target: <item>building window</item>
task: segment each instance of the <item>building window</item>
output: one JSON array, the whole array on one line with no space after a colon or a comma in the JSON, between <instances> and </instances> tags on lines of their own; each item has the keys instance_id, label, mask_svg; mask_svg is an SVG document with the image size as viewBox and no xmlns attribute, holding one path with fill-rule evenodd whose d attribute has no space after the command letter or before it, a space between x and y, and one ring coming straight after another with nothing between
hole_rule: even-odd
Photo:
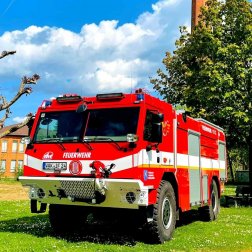
<instances>
[{"instance_id":1,"label":"building window","mask_svg":"<svg viewBox=\"0 0 252 252\"><path fill-rule=\"evenodd\" d=\"M6 160L1 160L0 163L1 161L0 166L0 170L1 172L5 172L6 170Z\"/></svg>"},{"instance_id":2,"label":"building window","mask_svg":"<svg viewBox=\"0 0 252 252\"><path fill-rule=\"evenodd\" d=\"M13 140L12 147L12 152L17 152L18 142L17 140Z\"/></svg>"},{"instance_id":3,"label":"building window","mask_svg":"<svg viewBox=\"0 0 252 252\"><path fill-rule=\"evenodd\" d=\"M10 172L15 172L16 168L16 160L11 160Z\"/></svg>"},{"instance_id":4,"label":"building window","mask_svg":"<svg viewBox=\"0 0 252 252\"><path fill-rule=\"evenodd\" d=\"M19 143L19 152L23 153L24 151L24 144L23 143Z\"/></svg>"},{"instance_id":5,"label":"building window","mask_svg":"<svg viewBox=\"0 0 252 252\"><path fill-rule=\"evenodd\" d=\"M18 169L20 172L23 168L23 160L18 160Z\"/></svg>"},{"instance_id":6,"label":"building window","mask_svg":"<svg viewBox=\"0 0 252 252\"><path fill-rule=\"evenodd\" d=\"M7 140L2 140L2 152L7 152L7 148L8 142Z\"/></svg>"}]
</instances>

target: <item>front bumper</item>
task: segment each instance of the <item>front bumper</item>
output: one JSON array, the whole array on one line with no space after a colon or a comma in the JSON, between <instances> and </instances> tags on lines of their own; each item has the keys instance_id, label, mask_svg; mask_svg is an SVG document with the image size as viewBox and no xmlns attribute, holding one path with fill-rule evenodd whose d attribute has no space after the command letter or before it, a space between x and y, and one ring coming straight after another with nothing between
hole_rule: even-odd
<instances>
[{"instance_id":1,"label":"front bumper","mask_svg":"<svg viewBox=\"0 0 252 252\"><path fill-rule=\"evenodd\" d=\"M109 179L87 178L78 178L56 177L34 177L20 176L19 179L23 186L27 186L31 188L29 193L30 199L43 203L54 204L75 205L103 207L137 209L141 206L148 206L148 194L150 187L144 186L142 180L122 179Z\"/></svg>"}]
</instances>

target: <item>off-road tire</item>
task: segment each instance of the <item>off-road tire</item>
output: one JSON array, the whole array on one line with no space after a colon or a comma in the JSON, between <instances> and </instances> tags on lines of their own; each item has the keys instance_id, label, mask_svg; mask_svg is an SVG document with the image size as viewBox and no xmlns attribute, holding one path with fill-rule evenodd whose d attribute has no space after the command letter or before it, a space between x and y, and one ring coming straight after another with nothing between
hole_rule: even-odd
<instances>
[{"instance_id":1,"label":"off-road tire","mask_svg":"<svg viewBox=\"0 0 252 252\"><path fill-rule=\"evenodd\" d=\"M59 205L55 204L50 204L49 207L49 218L51 226L54 232L58 234L62 234L74 231L77 231L81 229L85 224L88 215L85 208L80 206Z\"/></svg>"},{"instance_id":2,"label":"off-road tire","mask_svg":"<svg viewBox=\"0 0 252 252\"><path fill-rule=\"evenodd\" d=\"M220 211L220 200L218 190L218 188L216 183L213 179L210 189L210 205L199 208L199 212L202 220L205 221L212 221L216 220Z\"/></svg>"},{"instance_id":3,"label":"off-road tire","mask_svg":"<svg viewBox=\"0 0 252 252\"><path fill-rule=\"evenodd\" d=\"M157 194L157 201L153 208L153 220L148 225L148 229L152 242L157 243L163 243L166 241L171 239L173 232L175 228L176 220L176 200L174 190L170 182L162 180L158 189Z\"/></svg>"}]
</instances>

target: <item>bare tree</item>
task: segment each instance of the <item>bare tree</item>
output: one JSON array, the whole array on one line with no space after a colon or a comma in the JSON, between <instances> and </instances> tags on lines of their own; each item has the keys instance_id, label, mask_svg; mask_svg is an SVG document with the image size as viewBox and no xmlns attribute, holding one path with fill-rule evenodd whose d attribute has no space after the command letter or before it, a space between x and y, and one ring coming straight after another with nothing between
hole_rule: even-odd
<instances>
[{"instance_id":1,"label":"bare tree","mask_svg":"<svg viewBox=\"0 0 252 252\"><path fill-rule=\"evenodd\" d=\"M19 86L19 88L16 94L12 99L12 100L8 102L4 95L0 95L0 111L4 111L4 115L0 120L0 128L3 128L5 120L10 116L11 112L10 108L19 98L25 94L28 95L32 92L32 89L30 85L35 85L40 78L39 74L35 74L31 77L28 77L24 76L21 80L21 82ZM31 121L33 117L33 113L29 113L24 121L12 127L0 134L0 138L1 138L21 128L26 125ZM16 53L16 51L3 51L0 56L0 60L7 56L12 55Z\"/></svg>"}]
</instances>

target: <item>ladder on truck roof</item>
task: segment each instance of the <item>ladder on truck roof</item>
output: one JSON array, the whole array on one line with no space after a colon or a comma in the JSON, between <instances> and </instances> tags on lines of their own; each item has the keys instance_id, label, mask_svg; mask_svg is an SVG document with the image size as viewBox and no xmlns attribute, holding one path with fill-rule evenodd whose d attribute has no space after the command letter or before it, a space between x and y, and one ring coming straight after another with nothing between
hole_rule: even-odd
<instances>
[{"instance_id":1,"label":"ladder on truck roof","mask_svg":"<svg viewBox=\"0 0 252 252\"><path fill-rule=\"evenodd\" d=\"M206 120L201 118L197 118L194 120L200 121L198 122L203 122L218 129L222 131L223 131L225 130L221 127Z\"/></svg>"}]
</instances>

